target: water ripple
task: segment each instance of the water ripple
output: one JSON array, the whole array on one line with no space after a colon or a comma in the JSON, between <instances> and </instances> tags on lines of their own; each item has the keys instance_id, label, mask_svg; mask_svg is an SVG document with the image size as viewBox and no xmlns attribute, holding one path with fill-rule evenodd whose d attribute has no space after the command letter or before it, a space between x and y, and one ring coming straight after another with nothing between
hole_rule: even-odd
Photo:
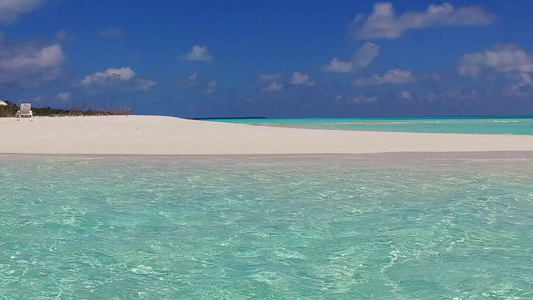
<instances>
[{"instance_id":1,"label":"water ripple","mask_svg":"<svg viewBox=\"0 0 533 300\"><path fill-rule=\"evenodd\" d=\"M27 157L0 161L1 190L0 203L0 299L175 299L179 298L212 299L527 299L533 299L533 215L533 160L447 160L377 164L349 156L326 158L139 158Z\"/></svg>"}]
</instances>

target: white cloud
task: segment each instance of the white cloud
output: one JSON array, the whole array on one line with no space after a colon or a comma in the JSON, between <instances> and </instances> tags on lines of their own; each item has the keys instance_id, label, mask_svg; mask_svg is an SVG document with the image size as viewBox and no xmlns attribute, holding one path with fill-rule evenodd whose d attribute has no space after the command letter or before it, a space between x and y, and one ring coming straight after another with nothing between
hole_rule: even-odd
<instances>
[{"instance_id":1,"label":"white cloud","mask_svg":"<svg viewBox=\"0 0 533 300\"><path fill-rule=\"evenodd\" d=\"M145 91L149 90L157 85L157 82L151 80L143 79L137 79L134 86L133 85L133 90L138 90Z\"/></svg>"},{"instance_id":2,"label":"white cloud","mask_svg":"<svg viewBox=\"0 0 533 300\"><path fill-rule=\"evenodd\" d=\"M270 73L266 74L260 74L258 77L259 80L262 81L272 81L279 80L282 78L282 74L280 73Z\"/></svg>"},{"instance_id":3,"label":"white cloud","mask_svg":"<svg viewBox=\"0 0 533 300\"><path fill-rule=\"evenodd\" d=\"M446 96L453 99L467 100L471 100L479 98L479 92L473 89L465 90L460 90L456 89L448 92L447 92ZM445 95L441 95L442 98Z\"/></svg>"},{"instance_id":4,"label":"white cloud","mask_svg":"<svg viewBox=\"0 0 533 300\"><path fill-rule=\"evenodd\" d=\"M533 84L533 83L532 79L530 75L526 73L522 73L520 74L521 80L521 82L525 84Z\"/></svg>"},{"instance_id":5,"label":"white cloud","mask_svg":"<svg viewBox=\"0 0 533 300\"><path fill-rule=\"evenodd\" d=\"M285 84L279 83L276 81L274 81L269 84L271 85L268 85L262 88L261 90L265 92L277 92L281 91L284 85Z\"/></svg>"},{"instance_id":6,"label":"white cloud","mask_svg":"<svg viewBox=\"0 0 533 300\"><path fill-rule=\"evenodd\" d=\"M412 95L410 91L408 90L403 90L405 91L401 91L400 96L401 98L405 99L410 100L412 99Z\"/></svg>"},{"instance_id":7,"label":"white cloud","mask_svg":"<svg viewBox=\"0 0 533 300\"><path fill-rule=\"evenodd\" d=\"M350 61L353 65L354 69L357 70L362 69L368 66L378 55L380 47L375 44L368 42L364 44L364 45L357 49Z\"/></svg>"},{"instance_id":8,"label":"white cloud","mask_svg":"<svg viewBox=\"0 0 533 300\"><path fill-rule=\"evenodd\" d=\"M81 85L88 85L98 83L103 83L112 80L125 80L125 81L129 80L135 76L135 72L128 67L124 67L119 69L111 68L108 69L103 72L96 72L90 75L88 75L82 80Z\"/></svg>"},{"instance_id":9,"label":"white cloud","mask_svg":"<svg viewBox=\"0 0 533 300\"><path fill-rule=\"evenodd\" d=\"M0 60L0 68L11 69L36 68L44 68L49 67L56 66L62 63L64 59L64 56L62 52L61 46L56 44L43 48L37 52L32 53L28 54L20 54L14 57L9 58Z\"/></svg>"},{"instance_id":10,"label":"white cloud","mask_svg":"<svg viewBox=\"0 0 533 300\"><path fill-rule=\"evenodd\" d=\"M56 99L63 101L66 101L70 99L71 97L71 93L69 92L62 92L64 93L59 93L56 97Z\"/></svg>"},{"instance_id":11,"label":"white cloud","mask_svg":"<svg viewBox=\"0 0 533 300\"><path fill-rule=\"evenodd\" d=\"M505 73L516 72L528 73L533 71L533 57L517 46L512 44L508 44L504 45L496 45L483 51L464 55L461 59L458 66L458 71L462 76L477 78L481 76L485 70L490 70L490 69Z\"/></svg>"},{"instance_id":12,"label":"white cloud","mask_svg":"<svg viewBox=\"0 0 533 300\"><path fill-rule=\"evenodd\" d=\"M0 0L0 22L12 22L16 20L21 14L28 12L39 7L45 0Z\"/></svg>"},{"instance_id":13,"label":"white cloud","mask_svg":"<svg viewBox=\"0 0 533 300\"><path fill-rule=\"evenodd\" d=\"M35 47L34 43L19 43L15 44L10 42L3 41L0 45L0 83L9 84L14 84L27 87L35 87L45 82L56 80L60 73L60 68L65 59L61 46L57 44L41 47Z\"/></svg>"},{"instance_id":14,"label":"white cloud","mask_svg":"<svg viewBox=\"0 0 533 300\"><path fill-rule=\"evenodd\" d=\"M437 94L433 92L430 92L430 93L423 95L420 96L420 98L423 98L431 102L436 101L440 99L442 99L446 97L443 93ZM448 96L450 96L449 94Z\"/></svg>"},{"instance_id":15,"label":"white cloud","mask_svg":"<svg viewBox=\"0 0 533 300\"><path fill-rule=\"evenodd\" d=\"M214 94L216 91L218 86L218 82L215 80L213 80L208 83L207 90L206 92L209 94Z\"/></svg>"},{"instance_id":16,"label":"white cloud","mask_svg":"<svg viewBox=\"0 0 533 300\"><path fill-rule=\"evenodd\" d=\"M370 103L374 102L379 98L375 96L357 95L359 96L356 96L350 97L346 99L346 103L351 103L355 104L364 103Z\"/></svg>"},{"instance_id":17,"label":"white cloud","mask_svg":"<svg viewBox=\"0 0 533 300\"><path fill-rule=\"evenodd\" d=\"M391 84L403 84L412 82L415 80L415 76L408 70L395 69L389 71L382 76L377 75L377 74L371 77L365 78L359 78L352 82L356 85L378 85L390 83Z\"/></svg>"},{"instance_id":18,"label":"white cloud","mask_svg":"<svg viewBox=\"0 0 533 300\"><path fill-rule=\"evenodd\" d=\"M208 50L206 46L202 46L196 45L194 47L193 45L191 52L188 53L184 55L180 56L180 59L190 61L201 61L206 62L213 61L214 59L212 55L208 53Z\"/></svg>"},{"instance_id":19,"label":"white cloud","mask_svg":"<svg viewBox=\"0 0 533 300\"><path fill-rule=\"evenodd\" d=\"M175 83L175 87L176 87L182 90L192 90L200 87L202 81L199 76L198 73L194 73L189 76L185 77L180 77Z\"/></svg>"},{"instance_id":20,"label":"white cloud","mask_svg":"<svg viewBox=\"0 0 533 300\"><path fill-rule=\"evenodd\" d=\"M88 75L81 81L81 85L87 87L91 86L108 87L114 87L112 86L120 87L127 90L148 90L157 85L155 81L144 79L134 79L136 74L131 68L127 67L121 68L110 68L102 72L96 72L92 74Z\"/></svg>"},{"instance_id":21,"label":"white cloud","mask_svg":"<svg viewBox=\"0 0 533 300\"><path fill-rule=\"evenodd\" d=\"M98 34L102 37L110 38L114 37L118 37L123 35L125 34L124 30L119 28L113 27L108 27L99 31Z\"/></svg>"},{"instance_id":22,"label":"white cloud","mask_svg":"<svg viewBox=\"0 0 533 300\"><path fill-rule=\"evenodd\" d=\"M333 58L329 65L324 66L324 71L329 72L351 72L352 70L352 63L339 60L336 56L335 58Z\"/></svg>"},{"instance_id":23,"label":"white cloud","mask_svg":"<svg viewBox=\"0 0 533 300\"><path fill-rule=\"evenodd\" d=\"M349 27L351 36L356 39L379 38L397 38L402 36L407 30L440 26L465 25L485 26L494 22L496 16L486 11L483 7L475 6L456 7L446 2L441 5L432 4L423 12L408 11L399 16L395 13L391 2L378 2L373 6L373 11L368 17L363 14L358 14Z\"/></svg>"},{"instance_id":24,"label":"white cloud","mask_svg":"<svg viewBox=\"0 0 533 300\"><path fill-rule=\"evenodd\" d=\"M491 71L505 74L509 78L516 78L517 82L513 84L504 90L504 95L515 96L530 96L528 91L533 85L530 72L533 72L533 54L527 52L518 46L513 44L499 44L480 52L465 54L460 60L458 66L458 73L467 77L478 78Z\"/></svg>"},{"instance_id":25,"label":"white cloud","mask_svg":"<svg viewBox=\"0 0 533 300\"><path fill-rule=\"evenodd\" d=\"M309 75L298 72L296 72L292 75L290 83L294 85L302 85L310 87L315 85L316 82L311 80L310 79Z\"/></svg>"},{"instance_id":26,"label":"white cloud","mask_svg":"<svg viewBox=\"0 0 533 300\"><path fill-rule=\"evenodd\" d=\"M523 82L530 84L532 83L532 80L530 75L526 73L521 73L521 78Z\"/></svg>"},{"instance_id":27,"label":"white cloud","mask_svg":"<svg viewBox=\"0 0 533 300\"><path fill-rule=\"evenodd\" d=\"M528 87L529 87L533 86L533 81L530 74L528 73L520 73L518 82L510 86L505 92L506 94L514 96L527 96L530 94L524 90Z\"/></svg>"},{"instance_id":28,"label":"white cloud","mask_svg":"<svg viewBox=\"0 0 533 300\"><path fill-rule=\"evenodd\" d=\"M342 61L336 57L327 65L323 67L324 71L329 72L352 72L360 70L368 66L377 56L379 52L379 46L369 42L367 42L362 46L357 49L354 54L349 61Z\"/></svg>"}]
</instances>

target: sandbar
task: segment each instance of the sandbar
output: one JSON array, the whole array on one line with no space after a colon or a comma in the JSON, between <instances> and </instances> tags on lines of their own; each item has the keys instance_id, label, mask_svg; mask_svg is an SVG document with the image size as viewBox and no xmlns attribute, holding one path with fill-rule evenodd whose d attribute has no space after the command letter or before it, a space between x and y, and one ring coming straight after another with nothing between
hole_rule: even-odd
<instances>
[{"instance_id":1,"label":"sandbar","mask_svg":"<svg viewBox=\"0 0 533 300\"><path fill-rule=\"evenodd\" d=\"M533 135L506 135L387 132L331 130L272 127L202 121L163 116L130 115L124 116L58 117L10 118L0 118L0 154L38 154L111 155L214 155L329 154L421 153L445 152L449 153L466 152L533 152Z\"/></svg>"}]
</instances>

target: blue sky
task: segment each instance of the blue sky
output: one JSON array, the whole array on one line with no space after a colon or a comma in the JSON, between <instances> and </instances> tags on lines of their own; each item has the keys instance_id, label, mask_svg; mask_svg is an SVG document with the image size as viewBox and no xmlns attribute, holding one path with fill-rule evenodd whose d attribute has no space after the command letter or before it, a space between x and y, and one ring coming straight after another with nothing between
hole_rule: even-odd
<instances>
[{"instance_id":1,"label":"blue sky","mask_svg":"<svg viewBox=\"0 0 533 300\"><path fill-rule=\"evenodd\" d=\"M459 1L439 2L418 0L382 2L358 0L347 1L281 0L268 1L132 0L0 0L0 98L17 102L30 102L35 106L69 107L74 103L101 108L128 106L137 114L157 114L187 117L335 117L473 115L533 115L533 40L531 36L533 1Z\"/></svg>"}]
</instances>

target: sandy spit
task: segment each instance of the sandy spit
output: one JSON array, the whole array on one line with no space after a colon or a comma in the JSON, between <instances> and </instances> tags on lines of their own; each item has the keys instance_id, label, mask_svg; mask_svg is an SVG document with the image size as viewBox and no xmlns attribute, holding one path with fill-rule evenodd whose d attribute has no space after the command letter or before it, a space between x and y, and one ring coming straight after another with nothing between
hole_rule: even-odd
<instances>
[{"instance_id":1,"label":"sandy spit","mask_svg":"<svg viewBox=\"0 0 533 300\"><path fill-rule=\"evenodd\" d=\"M466 152L533 151L533 136L515 135L442 134L434 133L409 133L327 130L269 127L190 120L173 117L136 115L130 116L62 117L40 117L19 119L13 118L0 118L0 154L78 154L159 155L217 155L240 154L358 154L408 152Z\"/></svg>"}]
</instances>

